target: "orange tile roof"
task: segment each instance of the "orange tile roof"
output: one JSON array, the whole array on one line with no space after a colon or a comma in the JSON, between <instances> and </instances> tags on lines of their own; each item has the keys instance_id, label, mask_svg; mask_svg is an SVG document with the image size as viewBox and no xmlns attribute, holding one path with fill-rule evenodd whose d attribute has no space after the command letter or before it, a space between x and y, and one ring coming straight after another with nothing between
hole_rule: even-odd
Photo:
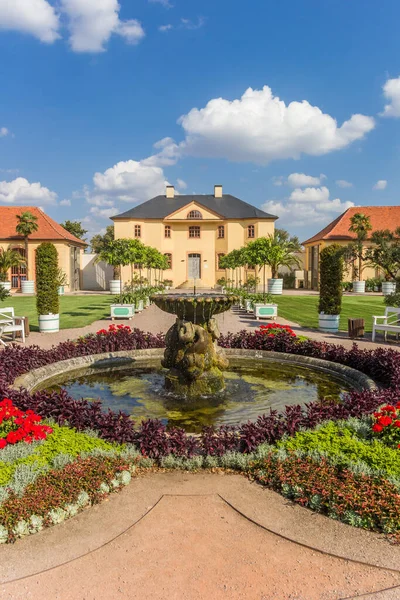
<instances>
[{"instance_id":1,"label":"orange tile roof","mask_svg":"<svg viewBox=\"0 0 400 600\"><path fill-rule=\"evenodd\" d=\"M0 240L10 240L23 239L16 232L17 220L17 216L24 212L29 212L37 217L38 230L30 235L28 239L37 240L63 240L84 246L88 245L84 241L74 236L46 214L39 207L27 206L0 206Z\"/></svg>"},{"instance_id":2,"label":"orange tile roof","mask_svg":"<svg viewBox=\"0 0 400 600\"><path fill-rule=\"evenodd\" d=\"M322 230L304 242L302 244L307 244L323 240L337 240L350 241L356 238L355 234L349 231L351 217L358 213L361 213L370 217L372 227L372 231L387 229L393 231L400 226L400 206L368 206L366 207L352 207L347 210Z\"/></svg>"}]
</instances>

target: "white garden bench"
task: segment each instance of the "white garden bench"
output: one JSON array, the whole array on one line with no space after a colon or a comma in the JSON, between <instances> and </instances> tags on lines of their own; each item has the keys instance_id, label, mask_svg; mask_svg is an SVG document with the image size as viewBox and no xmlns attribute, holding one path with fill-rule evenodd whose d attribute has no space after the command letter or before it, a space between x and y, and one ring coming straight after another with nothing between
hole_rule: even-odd
<instances>
[{"instance_id":1,"label":"white garden bench","mask_svg":"<svg viewBox=\"0 0 400 600\"><path fill-rule=\"evenodd\" d=\"M400 332L400 308L394 307L386 307L385 311L385 315L381 316L373 316L373 322L372 341L375 341L376 331L380 331L384 332L384 338L386 342L388 332L396 333L396 338Z\"/></svg>"},{"instance_id":2,"label":"white garden bench","mask_svg":"<svg viewBox=\"0 0 400 600\"><path fill-rule=\"evenodd\" d=\"M8 307L0 309L0 342L3 346L7 346L6 342L2 339L3 335L8 333L12 333L13 340L15 339L15 335L17 332L21 332L22 342L25 343L25 317L17 316L14 313L14 307Z\"/></svg>"}]
</instances>

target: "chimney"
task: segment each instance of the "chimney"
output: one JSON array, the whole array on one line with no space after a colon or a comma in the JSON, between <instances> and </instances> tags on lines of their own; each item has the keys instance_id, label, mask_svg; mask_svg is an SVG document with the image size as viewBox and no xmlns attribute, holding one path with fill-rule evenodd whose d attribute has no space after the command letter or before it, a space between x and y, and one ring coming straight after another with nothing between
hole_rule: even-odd
<instances>
[{"instance_id":1,"label":"chimney","mask_svg":"<svg viewBox=\"0 0 400 600\"><path fill-rule=\"evenodd\" d=\"M174 186L170 185L166 186L166 198L174 198Z\"/></svg>"},{"instance_id":2,"label":"chimney","mask_svg":"<svg viewBox=\"0 0 400 600\"><path fill-rule=\"evenodd\" d=\"M223 189L222 185L215 185L214 188L214 197L217 198L222 198L223 194Z\"/></svg>"}]
</instances>

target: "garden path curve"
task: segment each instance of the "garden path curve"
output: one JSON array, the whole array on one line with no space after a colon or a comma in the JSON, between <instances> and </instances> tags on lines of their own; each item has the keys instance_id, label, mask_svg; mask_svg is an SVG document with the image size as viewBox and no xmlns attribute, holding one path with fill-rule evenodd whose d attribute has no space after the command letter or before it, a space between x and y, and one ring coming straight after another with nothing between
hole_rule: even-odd
<instances>
[{"instance_id":1,"label":"garden path curve","mask_svg":"<svg viewBox=\"0 0 400 600\"><path fill-rule=\"evenodd\" d=\"M0 548L0 600L112 600L116 598L146 600L222 600L335 600L361 597L373 600L394 600L400 598L400 547L391 546L383 537L338 523L290 503L280 496L238 475L203 473L193 474L174 471L154 473L136 477L129 486L99 505L62 524Z\"/></svg>"}]
</instances>

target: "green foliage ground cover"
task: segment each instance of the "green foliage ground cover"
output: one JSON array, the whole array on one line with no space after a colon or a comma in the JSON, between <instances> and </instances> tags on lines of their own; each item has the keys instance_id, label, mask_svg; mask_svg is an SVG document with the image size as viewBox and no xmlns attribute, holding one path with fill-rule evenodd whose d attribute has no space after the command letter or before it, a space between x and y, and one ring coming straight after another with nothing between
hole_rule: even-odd
<instances>
[{"instance_id":1,"label":"green foliage ground cover","mask_svg":"<svg viewBox=\"0 0 400 600\"><path fill-rule=\"evenodd\" d=\"M29 466L30 470L37 471L54 467L54 460L61 455L75 458L84 453L90 453L95 450L106 451L114 451L120 447L115 444L110 444L99 438L84 433L80 433L71 428L52 425L53 431L44 441L38 442L32 444L20 443L15 445L11 445L1 451L0 458L0 486L5 486L13 477L17 469L23 465Z\"/></svg>"},{"instance_id":2,"label":"green foliage ground cover","mask_svg":"<svg viewBox=\"0 0 400 600\"><path fill-rule=\"evenodd\" d=\"M327 458L329 462L343 468L349 468L371 473L378 472L386 477L391 477L400 480L400 453L398 449L386 446L380 441L372 437L371 428L372 424L370 419L366 420L349 419L348 421L327 422L313 430L309 430L296 433L293 437L287 438L278 443L278 449L288 451L296 451L304 456L318 457L320 455Z\"/></svg>"}]
</instances>

